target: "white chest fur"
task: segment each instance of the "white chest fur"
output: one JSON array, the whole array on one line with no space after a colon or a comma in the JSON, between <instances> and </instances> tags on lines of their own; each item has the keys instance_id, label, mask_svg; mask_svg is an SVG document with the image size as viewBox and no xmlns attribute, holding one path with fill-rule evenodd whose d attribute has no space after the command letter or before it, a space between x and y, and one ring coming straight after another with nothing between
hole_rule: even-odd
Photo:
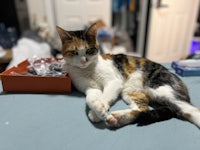
<instances>
[{"instance_id":1,"label":"white chest fur","mask_svg":"<svg viewBox=\"0 0 200 150\"><path fill-rule=\"evenodd\" d=\"M84 69L78 68L77 67L67 66L67 70L70 76L75 87L82 92L84 92L85 93L88 88L95 88L103 90L104 86L110 81L117 79L123 80L120 74L116 68L114 66L111 60L104 60L100 55L99 57L96 64L94 65L89 66L89 67Z\"/></svg>"}]
</instances>

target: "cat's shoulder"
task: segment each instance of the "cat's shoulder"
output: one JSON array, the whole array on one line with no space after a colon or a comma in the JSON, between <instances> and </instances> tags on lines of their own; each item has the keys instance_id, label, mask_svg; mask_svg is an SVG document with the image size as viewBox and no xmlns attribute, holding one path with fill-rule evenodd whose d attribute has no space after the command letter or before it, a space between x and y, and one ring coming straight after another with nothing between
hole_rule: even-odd
<instances>
[{"instance_id":1,"label":"cat's shoulder","mask_svg":"<svg viewBox=\"0 0 200 150\"><path fill-rule=\"evenodd\" d=\"M101 54L101 57L105 60L112 60L113 59L113 55L108 53L104 54Z\"/></svg>"}]
</instances>

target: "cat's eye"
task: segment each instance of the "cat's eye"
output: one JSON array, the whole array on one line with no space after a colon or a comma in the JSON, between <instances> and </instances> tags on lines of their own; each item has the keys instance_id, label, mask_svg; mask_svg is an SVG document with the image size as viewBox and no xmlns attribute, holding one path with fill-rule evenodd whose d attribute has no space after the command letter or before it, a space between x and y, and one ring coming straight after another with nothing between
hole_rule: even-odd
<instances>
[{"instance_id":1,"label":"cat's eye","mask_svg":"<svg viewBox=\"0 0 200 150\"><path fill-rule=\"evenodd\" d=\"M86 54L88 55L92 55L96 53L97 51L97 49L95 48L89 48L88 50L87 48Z\"/></svg>"},{"instance_id":2,"label":"cat's eye","mask_svg":"<svg viewBox=\"0 0 200 150\"><path fill-rule=\"evenodd\" d=\"M73 55L78 55L78 52L74 50L75 51L70 51L70 54Z\"/></svg>"}]
</instances>

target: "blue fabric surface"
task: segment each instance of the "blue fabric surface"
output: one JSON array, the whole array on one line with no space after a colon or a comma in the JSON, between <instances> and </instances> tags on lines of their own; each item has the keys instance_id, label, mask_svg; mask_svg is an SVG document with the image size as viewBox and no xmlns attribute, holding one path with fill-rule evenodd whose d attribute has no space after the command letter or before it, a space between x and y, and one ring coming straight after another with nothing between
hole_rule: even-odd
<instances>
[{"instance_id":1,"label":"blue fabric surface","mask_svg":"<svg viewBox=\"0 0 200 150\"><path fill-rule=\"evenodd\" d=\"M138 150L173 150L196 150L200 148L200 130L190 123L174 119L142 127L138 127L135 125L129 125L117 130L110 130L105 127L103 123L93 124L88 120L86 113L85 96L75 90L71 95L47 94L10 94L0 93L0 150L81 150L102 150L100 149L109 150L129 150L133 149ZM188 87L193 104L200 108L200 77L184 77L183 80ZM113 107L112 110L123 109L127 107L120 99ZM0 92L2 88L0 84ZM166 67L170 68L169 65Z\"/></svg>"}]
</instances>

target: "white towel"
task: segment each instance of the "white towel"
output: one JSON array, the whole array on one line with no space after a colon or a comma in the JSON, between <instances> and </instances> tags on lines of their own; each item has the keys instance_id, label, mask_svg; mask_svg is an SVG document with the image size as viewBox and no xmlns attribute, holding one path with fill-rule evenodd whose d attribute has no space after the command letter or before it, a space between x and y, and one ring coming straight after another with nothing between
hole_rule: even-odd
<instances>
[{"instance_id":1,"label":"white towel","mask_svg":"<svg viewBox=\"0 0 200 150\"><path fill-rule=\"evenodd\" d=\"M178 61L178 63L180 66L187 67L200 67L200 59L185 59L187 60L182 60Z\"/></svg>"},{"instance_id":2,"label":"white towel","mask_svg":"<svg viewBox=\"0 0 200 150\"><path fill-rule=\"evenodd\" d=\"M7 69L12 67L15 66L26 59L34 57L45 58L51 57L51 55L50 46L46 43L39 43L31 39L27 38L23 38L19 40L18 39L17 45L12 48L13 53L13 57L7 68Z\"/></svg>"}]
</instances>

